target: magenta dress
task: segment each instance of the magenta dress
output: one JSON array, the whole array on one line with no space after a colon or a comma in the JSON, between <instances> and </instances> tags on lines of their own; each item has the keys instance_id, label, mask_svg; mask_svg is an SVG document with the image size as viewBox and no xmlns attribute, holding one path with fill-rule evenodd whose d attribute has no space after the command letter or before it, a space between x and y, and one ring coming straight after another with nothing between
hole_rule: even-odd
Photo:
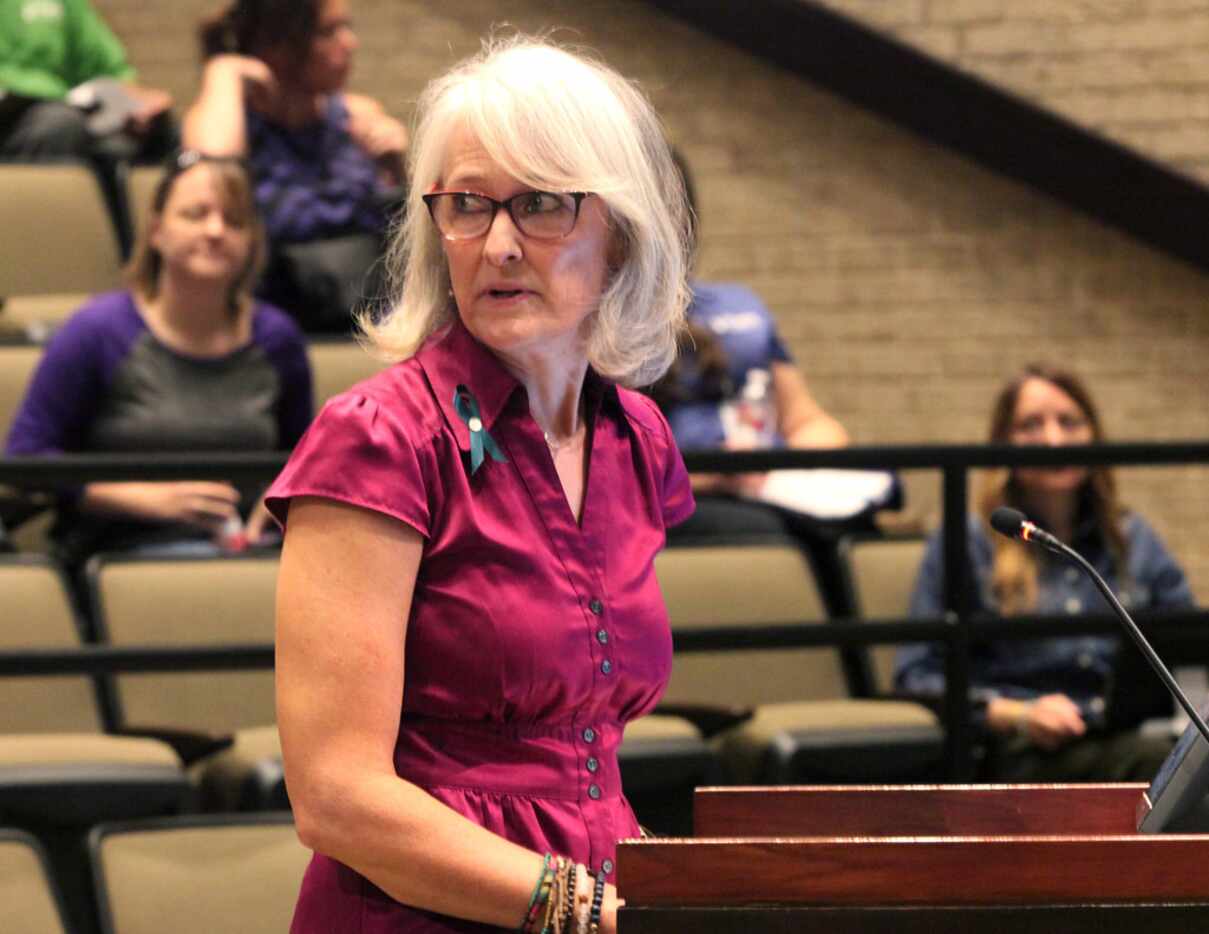
<instances>
[{"instance_id":1,"label":"magenta dress","mask_svg":"<svg viewBox=\"0 0 1209 934\"><path fill-rule=\"evenodd\" d=\"M668 618L652 566L667 526L686 519L694 507L689 481L667 425L651 400L589 375L585 384L590 456L581 523L575 522L540 429L529 415L525 389L458 323L430 339L418 354L328 402L268 494L269 508L284 522L291 496L323 496L385 513L416 528L426 539L408 624L402 721L394 758L398 774L480 825L537 852L552 851L612 875L616 840L638 834L636 819L622 794L616 753L626 723L653 708L670 677L672 650ZM489 927L403 906L353 870L316 854L303 880L292 932L485 932ZM453 404L457 386L464 386L480 408L481 422L505 459L486 458L473 473L468 419Z\"/></svg>"}]
</instances>

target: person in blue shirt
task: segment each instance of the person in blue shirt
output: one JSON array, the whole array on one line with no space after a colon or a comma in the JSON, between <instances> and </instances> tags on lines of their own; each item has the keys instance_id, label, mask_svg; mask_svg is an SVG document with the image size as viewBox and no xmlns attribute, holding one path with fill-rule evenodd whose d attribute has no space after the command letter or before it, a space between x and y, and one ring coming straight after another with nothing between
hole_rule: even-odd
<instances>
[{"instance_id":1,"label":"person in blue shirt","mask_svg":"<svg viewBox=\"0 0 1209 934\"><path fill-rule=\"evenodd\" d=\"M1116 635L1100 634L1025 640L975 642L971 659L972 700L977 720L990 735L987 777L1004 781L1149 780L1170 750L1170 737L1139 734L1137 721L1170 712L1170 702L1158 685L1132 685L1129 690L1142 693L1127 705L1132 723L1108 714L1120 641ZM1101 574L1130 610L1192 607L1193 598L1184 574L1152 528L1138 515L1119 504L1113 472L1105 466L1003 469L989 474L969 526L969 554L976 610L1006 616L1028 613L1063 615L1108 612L1102 598L1086 575L1049 553L993 533L986 520L1000 505L1014 507L1081 553ZM1069 372L1033 364L1009 382L998 395L992 416L989 442L1028 445L1078 445L1104 440L1098 410L1083 383ZM939 645L913 644L902 647L896 657L896 687L911 694L939 696L945 689L943 649ZM943 541L938 533L929 543L909 608L912 617L940 617L944 611Z\"/></svg>"}]
</instances>

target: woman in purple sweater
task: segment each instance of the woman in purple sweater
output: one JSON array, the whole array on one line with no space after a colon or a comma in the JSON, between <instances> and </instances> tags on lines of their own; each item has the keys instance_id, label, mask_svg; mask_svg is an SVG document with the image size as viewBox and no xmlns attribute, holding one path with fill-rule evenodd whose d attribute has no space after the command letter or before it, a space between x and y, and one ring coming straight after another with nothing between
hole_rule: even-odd
<instances>
[{"instance_id":1,"label":"woman in purple sweater","mask_svg":"<svg viewBox=\"0 0 1209 934\"><path fill-rule=\"evenodd\" d=\"M262 253L262 234L245 171L238 160L211 158L186 150L168 170L154 193L149 218L127 273L130 289L96 296L75 313L50 342L13 423L5 448L8 455L42 455L69 452L159 452L260 451L292 448L308 424L312 408L310 371L302 335L286 313L249 298ZM86 483L63 500L53 536L64 561L73 566L95 551L171 541L208 542L239 527L246 514L245 540L256 543L265 536L267 515L255 491L241 491L230 483L203 481Z\"/></svg>"}]
</instances>

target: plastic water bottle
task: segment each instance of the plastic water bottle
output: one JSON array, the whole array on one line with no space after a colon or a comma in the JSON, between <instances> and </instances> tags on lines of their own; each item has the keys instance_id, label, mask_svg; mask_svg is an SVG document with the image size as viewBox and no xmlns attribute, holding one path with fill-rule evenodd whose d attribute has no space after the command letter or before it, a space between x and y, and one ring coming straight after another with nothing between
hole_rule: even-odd
<instances>
[{"instance_id":1,"label":"plastic water bottle","mask_svg":"<svg viewBox=\"0 0 1209 934\"><path fill-rule=\"evenodd\" d=\"M765 449L773 446L776 435L776 410L772 392L770 372L766 369L754 368L748 371L744 385L738 397L723 404L721 414L728 447L735 449Z\"/></svg>"}]
</instances>

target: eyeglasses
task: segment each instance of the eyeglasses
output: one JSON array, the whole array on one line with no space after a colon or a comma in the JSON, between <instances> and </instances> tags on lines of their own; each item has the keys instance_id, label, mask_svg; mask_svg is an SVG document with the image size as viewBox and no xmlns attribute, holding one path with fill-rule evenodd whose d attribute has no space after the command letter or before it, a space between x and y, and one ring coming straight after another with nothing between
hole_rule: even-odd
<instances>
[{"instance_id":1,"label":"eyeglasses","mask_svg":"<svg viewBox=\"0 0 1209 934\"><path fill-rule=\"evenodd\" d=\"M575 228L582 200L589 195L585 192L556 193L540 191L524 191L502 201L471 192L435 192L424 195L423 199L438 230L445 239L455 241L475 239L487 234L498 211L503 207L521 234L539 240L552 240L564 238Z\"/></svg>"}]
</instances>

